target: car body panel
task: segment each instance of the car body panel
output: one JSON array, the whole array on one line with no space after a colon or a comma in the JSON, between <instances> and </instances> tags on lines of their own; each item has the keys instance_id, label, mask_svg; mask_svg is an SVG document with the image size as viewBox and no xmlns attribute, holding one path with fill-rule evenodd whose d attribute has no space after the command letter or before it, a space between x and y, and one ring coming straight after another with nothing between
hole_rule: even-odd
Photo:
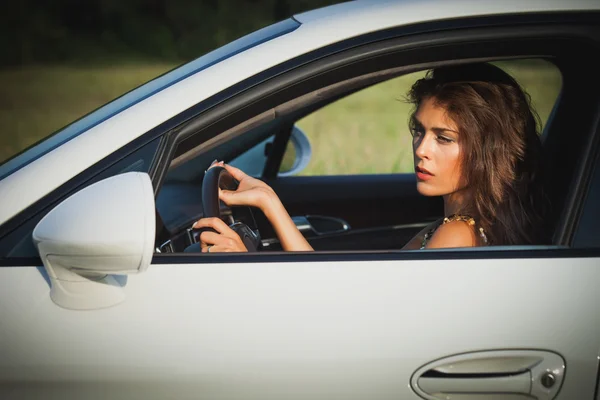
<instances>
[{"instance_id":1,"label":"car body panel","mask_svg":"<svg viewBox=\"0 0 600 400\"><path fill-rule=\"evenodd\" d=\"M161 398L164 388L174 389L181 399L200 393L235 399L267 397L322 398L327 392L346 399L361 398L418 398L408 386L408 379L418 368L438 358L473 351L512 349L538 349L556 352L566 359L566 378L558 399L589 398L594 391L598 348L600 344L600 315L596 311L600 296L596 288L600 275L595 258L532 259L506 258L495 260L427 260L307 262L225 263L151 265L146 273L127 277L125 302L107 309L82 312L61 309L50 301L47 282L37 268L2 268L3 296L12 300L1 305L3 319L12 323L2 325L0 360L3 393L39 395L48 387L71 398L98 387L98 382L117 382L103 387L102 393L112 398ZM563 296L576 286L578 295ZM586 321L586 330L573 330Z\"/></svg>"}]
</instances>

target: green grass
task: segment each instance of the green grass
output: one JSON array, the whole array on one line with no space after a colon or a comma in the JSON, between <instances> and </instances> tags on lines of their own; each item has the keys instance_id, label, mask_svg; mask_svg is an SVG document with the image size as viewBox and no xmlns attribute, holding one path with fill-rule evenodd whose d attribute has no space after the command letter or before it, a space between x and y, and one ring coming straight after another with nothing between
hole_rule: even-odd
<instances>
[{"instance_id":1,"label":"green grass","mask_svg":"<svg viewBox=\"0 0 600 400\"><path fill-rule=\"evenodd\" d=\"M66 66L43 66L29 67L12 70L0 70L0 163L18 152L141 84L175 67L167 64L139 65L129 65L94 67Z\"/></svg>"},{"instance_id":2,"label":"green grass","mask_svg":"<svg viewBox=\"0 0 600 400\"><path fill-rule=\"evenodd\" d=\"M14 70L0 70L0 163L25 148L115 98L174 67L169 64L129 64L105 67L57 66L31 67ZM312 160L301 175L413 172L411 140L407 127L410 106L402 100L411 84L424 73L416 73L384 82L349 96L316 112L297 123L309 137L313 151ZM499 64L516 77L531 95L533 103L543 121L547 119L561 85L560 75L553 67L544 62L505 62ZM286 164L292 164L289 156Z\"/></svg>"},{"instance_id":3,"label":"green grass","mask_svg":"<svg viewBox=\"0 0 600 400\"><path fill-rule=\"evenodd\" d=\"M323 108L299 121L298 125L308 136L314 153L309 164L301 175L363 174L392 172L408 170L413 164L411 151L404 151L411 148L411 138L408 133L407 122L411 106L401 99L414 80L424 74L420 73L396 78L358 92Z\"/></svg>"}]
</instances>

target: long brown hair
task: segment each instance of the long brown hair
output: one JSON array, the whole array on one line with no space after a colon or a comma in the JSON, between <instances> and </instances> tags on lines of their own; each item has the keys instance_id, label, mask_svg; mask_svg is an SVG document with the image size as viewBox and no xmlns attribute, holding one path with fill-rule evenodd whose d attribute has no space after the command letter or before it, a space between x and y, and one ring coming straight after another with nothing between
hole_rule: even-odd
<instances>
[{"instance_id":1,"label":"long brown hair","mask_svg":"<svg viewBox=\"0 0 600 400\"><path fill-rule=\"evenodd\" d=\"M437 105L443 107L458 127L461 150L461 161L464 181L469 191L471 202L463 212L473 216L486 233L489 243L497 245L540 244L549 242L549 234L545 222L548 205L543 191L541 145L537 129L539 119L531 107L529 96L512 77L496 66L485 63L472 64L437 68L430 71L413 85L407 96L409 101L415 106L409 122L412 126L419 104L425 99L433 98Z\"/></svg>"}]
</instances>

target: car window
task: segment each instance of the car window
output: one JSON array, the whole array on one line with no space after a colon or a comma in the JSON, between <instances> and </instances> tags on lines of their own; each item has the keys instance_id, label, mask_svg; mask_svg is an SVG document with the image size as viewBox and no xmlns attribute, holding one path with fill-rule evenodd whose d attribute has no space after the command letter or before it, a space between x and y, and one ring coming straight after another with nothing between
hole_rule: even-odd
<instances>
[{"instance_id":1,"label":"car window","mask_svg":"<svg viewBox=\"0 0 600 400\"><path fill-rule=\"evenodd\" d=\"M424 75L424 71L405 75L377 84L347 96L316 111L299 120L296 124L308 137L312 150L311 158L306 167L297 175L310 176L414 173L411 137L409 133L408 122L411 106L403 99L412 84ZM542 59L504 61L495 63L515 77L530 95L532 105L540 117L540 132L542 132L558 96L562 85L562 78L559 70L554 64ZM295 158L293 146L288 146L280 172L288 170Z\"/></svg>"},{"instance_id":2,"label":"car window","mask_svg":"<svg viewBox=\"0 0 600 400\"><path fill-rule=\"evenodd\" d=\"M32 241L32 234L33 230L37 224L53 207L53 205L40 212L35 216L4 237L0 241L0 258L15 258L38 257L38 252ZM82 186L76 189L80 190L87 186L106 178L123 173L136 171L137 172L148 172L152 161L155 155L160 139L157 138L125 157L118 161L89 180Z\"/></svg>"}]
</instances>

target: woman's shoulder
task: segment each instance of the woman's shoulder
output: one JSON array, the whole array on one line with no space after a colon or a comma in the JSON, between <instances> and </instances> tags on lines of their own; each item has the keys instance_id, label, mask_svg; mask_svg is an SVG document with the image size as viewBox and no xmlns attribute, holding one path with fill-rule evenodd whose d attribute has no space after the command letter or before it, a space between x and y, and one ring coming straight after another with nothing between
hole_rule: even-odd
<instances>
[{"instance_id":1,"label":"woman's shoulder","mask_svg":"<svg viewBox=\"0 0 600 400\"><path fill-rule=\"evenodd\" d=\"M403 248L403 250L417 250L421 248L423 241L427 242L427 237L431 235L435 230L443 221L443 217L430 223L419 231Z\"/></svg>"},{"instance_id":2,"label":"woman's shoulder","mask_svg":"<svg viewBox=\"0 0 600 400\"><path fill-rule=\"evenodd\" d=\"M471 220L459 219L455 219L451 220L447 220L437 228L426 244L426 248L439 248L462 247L472 247L480 245L476 232L474 224L469 221Z\"/></svg>"}]
</instances>

